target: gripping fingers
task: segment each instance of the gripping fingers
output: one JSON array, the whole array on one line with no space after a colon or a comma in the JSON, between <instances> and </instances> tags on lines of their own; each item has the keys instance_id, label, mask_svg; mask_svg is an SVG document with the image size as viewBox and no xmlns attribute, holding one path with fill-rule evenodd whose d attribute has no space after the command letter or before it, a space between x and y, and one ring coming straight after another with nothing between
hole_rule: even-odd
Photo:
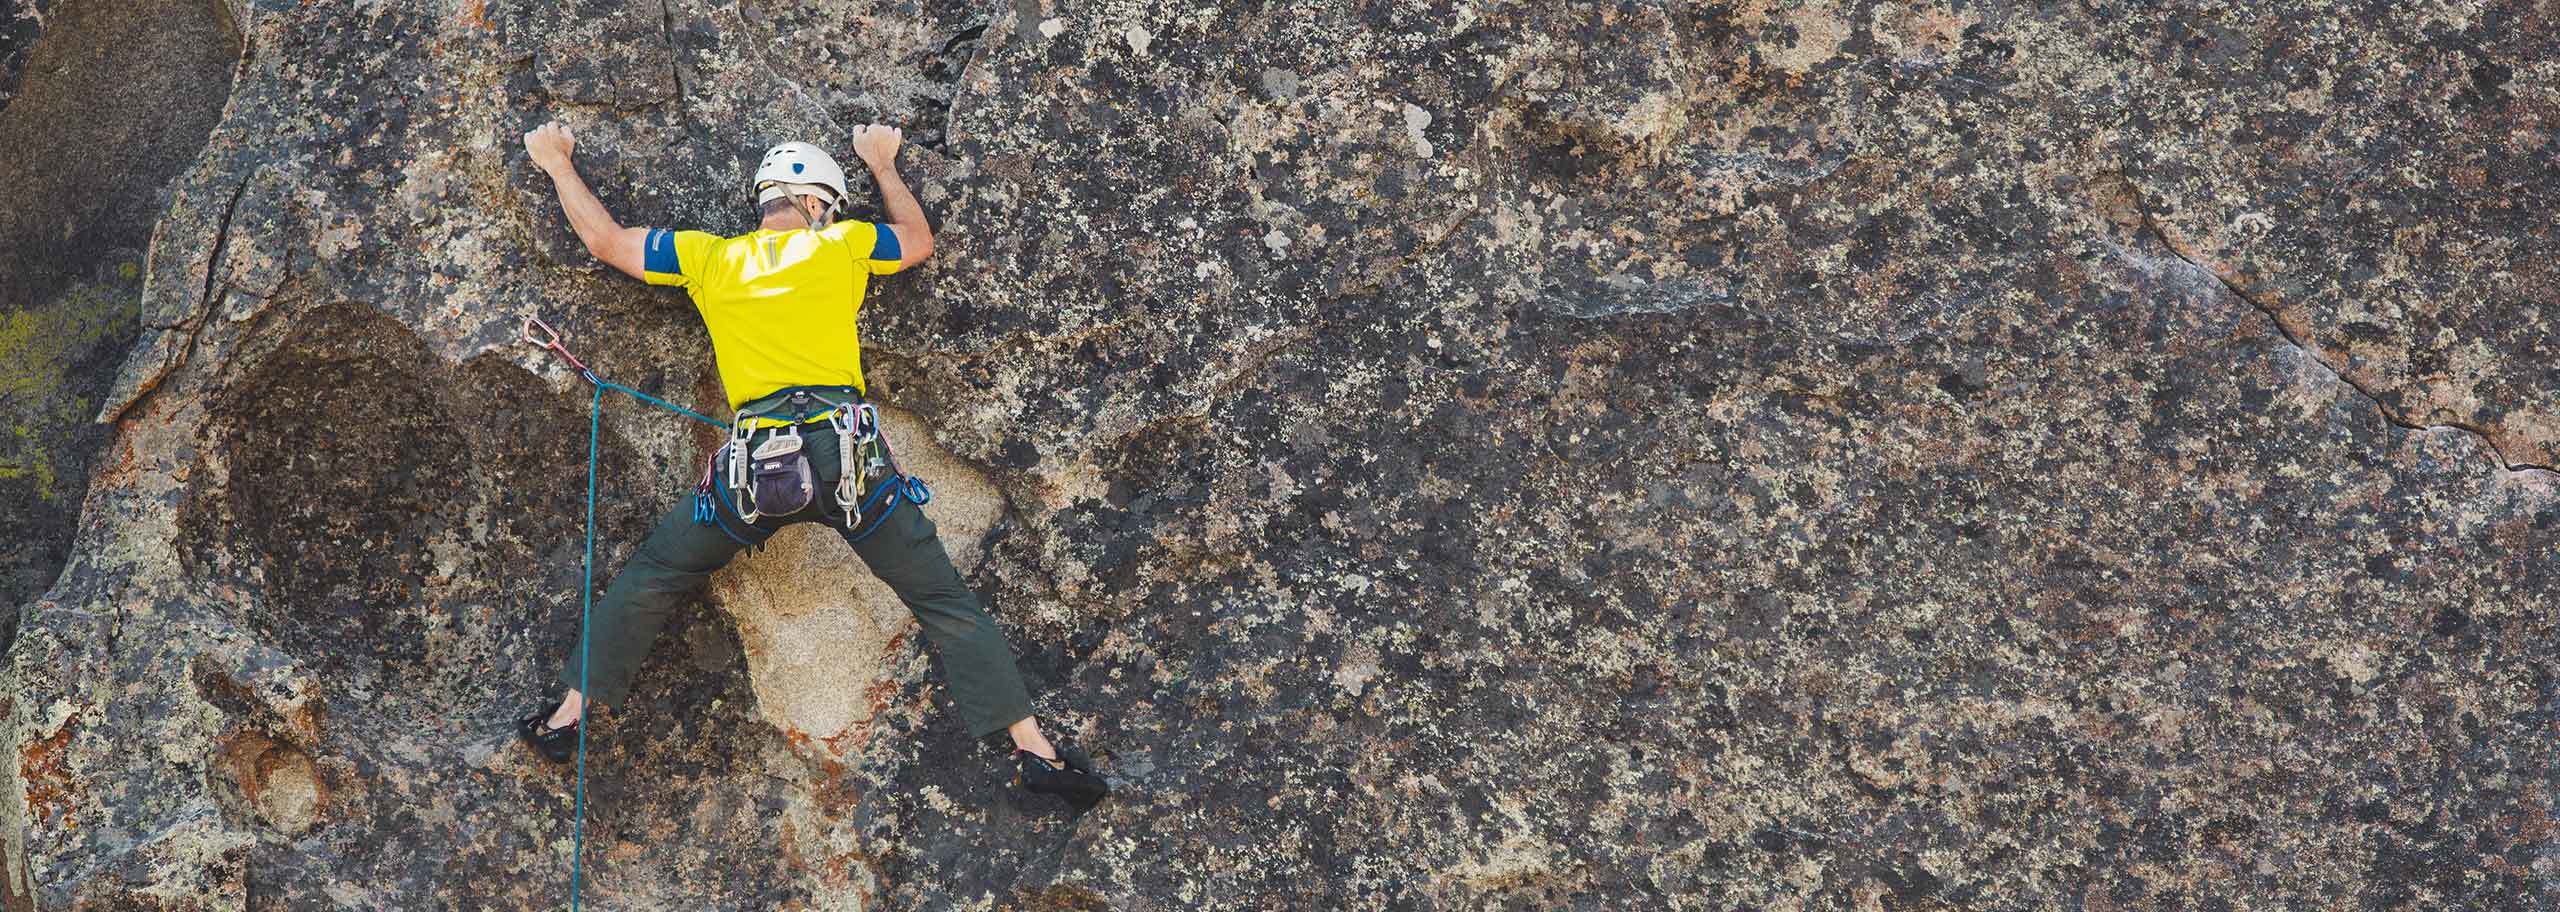
<instances>
[{"instance_id":1,"label":"gripping fingers","mask_svg":"<svg viewBox=\"0 0 2560 912\"><path fill-rule=\"evenodd\" d=\"M574 135L567 126L557 121L551 121L539 126L525 134L524 141L527 151L538 162L554 159L565 159L574 147Z\"/></svg>"},{"instance_id":2,"label":"gripping fingers","mask_svg":"<svg viewBox=\"0 0 2560 912\"><path fill-rule=\"evenodd\" d=\"M855 128L852 134L854 150L868 162L876 164L893 159L903 139L903 132L899 128L883 124L867 124Z\"/></svg>"}]
</instances>

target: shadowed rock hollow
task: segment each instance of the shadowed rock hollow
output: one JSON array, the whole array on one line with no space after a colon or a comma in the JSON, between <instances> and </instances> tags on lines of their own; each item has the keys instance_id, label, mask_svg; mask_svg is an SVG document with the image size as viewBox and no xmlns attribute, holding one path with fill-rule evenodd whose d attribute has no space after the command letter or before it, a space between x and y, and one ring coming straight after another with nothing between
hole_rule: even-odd
<instances>
[{"instance_id":1,"label":"shadowed rock hollow","mask_svg":"<svg viewBox=\"0 0 2560 912\"><path fill-rule=\"evenodd\" d=\"M2560 275L2554 274L2560 50L2551 4L1185 3L227 3L167 15L237 44L228 75L149 89L220 115L117 193L148 202L147 250L128 281L88 241L17 256L71 278L11 287L9 324L88 327L0 378L102 422L53 450L86 497L13 501L6 528L56 529L67 544L6 555L27 585L1 695L0 909L534 908L563 903L572 835L568 777L514 747L507 731L575 636L587 390L513 334L543 314L608 376L696 407L719 402L706 339L681 297L610 275L581 251L517 137L552 116L577 128L581 169L625 223L742 231L747 163L768 142L807 136L837 149L868 118L911 126L904 166L942 234L932 265L877 284L863 327L875 392L944 497L930 509L1020 653L1043 714L1100 754L1119 791L1085 817L1004 789L997 754L960 731L910 623L825 536L794 535L721 575L592 733L587 885L595 908L844 909L2546 909L2556 901L2553 597L2560 594ZM96 67L126 41L98 0L24 0L0 36L0 183L66 151L56 110L150 111ZM708 431L608 399L598 522L607 569L694 477ZM136 210L8 194L5 227L71 236Z\"/></svg>"}]
</instances>

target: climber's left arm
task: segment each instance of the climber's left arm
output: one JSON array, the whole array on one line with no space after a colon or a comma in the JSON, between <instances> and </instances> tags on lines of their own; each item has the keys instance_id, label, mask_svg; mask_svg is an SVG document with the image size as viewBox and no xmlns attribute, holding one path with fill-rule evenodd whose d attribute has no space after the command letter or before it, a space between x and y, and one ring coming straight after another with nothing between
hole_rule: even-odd
<instances>
[{"instance_id":1,"label":"climber's left arm","mask_svg":"<svg viewBox=\"0 0 2560 912\"><path fill-rule=\"evenodd\" d=\"M554 120L526 134L523 141L534 163L552 178L557 195L570 222L589 252L600 260L633 277L644 279L644 245L648 229L621 226L584 182L576 170L571 156L575 140L567 127Z\"/></svg>"}]
</instances>

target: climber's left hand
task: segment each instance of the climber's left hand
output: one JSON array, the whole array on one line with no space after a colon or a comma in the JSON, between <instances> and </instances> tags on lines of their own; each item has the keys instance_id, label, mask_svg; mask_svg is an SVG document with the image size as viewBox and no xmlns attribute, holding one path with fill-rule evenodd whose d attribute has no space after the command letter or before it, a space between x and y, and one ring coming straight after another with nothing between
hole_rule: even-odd
<instances>
[{"instance_id":1,"label":"climber's left hand","mask_svg":"<svg viewBox=\"0 0 2560 912\"><path fill-rule=\"evenodd\" d=\"M569 128L557 121L550 121L525 134L524 139L525 146L535 165L547 172L552 172L569 166L575 140Z\"/></svg>"}]
</instances>

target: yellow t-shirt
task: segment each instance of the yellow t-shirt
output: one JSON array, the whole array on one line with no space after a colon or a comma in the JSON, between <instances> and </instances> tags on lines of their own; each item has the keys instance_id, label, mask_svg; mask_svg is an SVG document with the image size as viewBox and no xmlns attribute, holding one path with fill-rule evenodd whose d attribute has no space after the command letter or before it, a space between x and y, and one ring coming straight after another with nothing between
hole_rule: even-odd
<instances>
[{"instance_id":1,"label":"yellow t-shirt","mask_svg":"<svg viewBox=\"0 0 2560 912\"><path fill-rule=\"evenodd\" d=\"M817 230L759 230L729 238L699 231L650 230L644 245L644 278L650 284L684 287L696 305L709 333L724 391L732 410L779 390L796 386L863 386L857 322L869 275L894 273L901 267L898 237L883 223L839 222Z\"/></svg>"}]
</instances>

